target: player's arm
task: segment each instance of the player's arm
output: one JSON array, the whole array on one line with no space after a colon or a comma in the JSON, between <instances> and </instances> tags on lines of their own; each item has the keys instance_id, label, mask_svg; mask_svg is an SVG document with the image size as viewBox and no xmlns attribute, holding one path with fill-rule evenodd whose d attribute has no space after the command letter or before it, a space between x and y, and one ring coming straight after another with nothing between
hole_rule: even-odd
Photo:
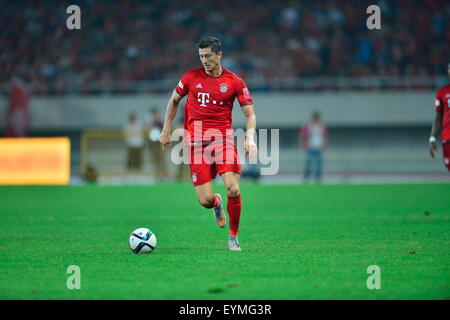
<instances>
[{"instance_id":1,"label":"player's arm","mask_svg":"<svg viewBox=\"0 0 450 320\"><path fill-rule=\"evenodd\" d=\"M171 147L171 137L172 125L176 115L180 101L182 100L183 96L179 94L174 90L168 102L166 109L164 125L161 134L159 138L163 151Z\"/></svg>"},{"instance_id":2,"label":"player's arm","mask_svg":"<svg viewBox=\"0 0 450 320\"><path fill-rule=\"evenodd\" d=\"M246 133L245 144L244 142L245 152L251 157L256 157L258 152L256 144L254 139L255 135L256 127L256 117L253 104L248 104L250 105L245 105L241 107L246 119L246 129L247 129Z\"/></svg>"},{"instance_id":3,"label":"player's arm","mask_svg":"<svg viewBox=\"0 0 450 320\"><path fill-rule=\"evenodd\" d=\"M436 110L435 114L435 118L433 124L431 134L429 141L429 150L430 154L434 159L435 154L437 150L436 138L440 131L442 123L442 110Z\"/></svg>"}]
</instances>

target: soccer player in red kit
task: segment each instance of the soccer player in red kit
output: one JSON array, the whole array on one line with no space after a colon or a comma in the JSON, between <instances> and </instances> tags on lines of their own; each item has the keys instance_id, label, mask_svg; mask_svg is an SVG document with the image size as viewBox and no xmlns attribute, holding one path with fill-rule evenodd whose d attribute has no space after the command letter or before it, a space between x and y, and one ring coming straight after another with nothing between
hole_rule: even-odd
<instances>
[{"instance_id":1,"label":"soccer player in red kit","mask_svg":"<svg viewBox=\"0 0 450 320\"><path fill-rule=\"evenodd\" d=\"M251 157L256 157L257 149L254 139L256 120L252 98L243 80L221 65L222 49L220 41L215 38L209 37L201 40L198 45L200 60L203 66L185 73L174 90L167 106L164 126L160 138L163 150L171 146L171 127L181 99L187 95L184 113L184 142L187 146L191 176L200 204L206 208L213 208L215 219L219 227L224 228L226 224L222 196L213 192L212 181L218 173L223 179L228 198L227 207L229 222L228 248L236 252L241 250L238 239L238 231L242 206L239 185L241 170L232 132L232 114L233 102L237 98L246 119L246 125L245 152Z\"/></svg>"},{"instance_id":2,"label":"soccer player in red kit","mask_svg":"<svg viewBox=\"0 0 450 320\"><path fill-rule=\"evenodd\" d=\"M450 171L450 84L448 84L437 91L435 106L435 118L432 129L431 135L429 139L429 149L430 153L433 158L437 150L436 138L442 126L441 138L442 140L443 157L446 168ZM450 77L450 62L448 65L448 73Z\"/></svg>"}]
</instances>

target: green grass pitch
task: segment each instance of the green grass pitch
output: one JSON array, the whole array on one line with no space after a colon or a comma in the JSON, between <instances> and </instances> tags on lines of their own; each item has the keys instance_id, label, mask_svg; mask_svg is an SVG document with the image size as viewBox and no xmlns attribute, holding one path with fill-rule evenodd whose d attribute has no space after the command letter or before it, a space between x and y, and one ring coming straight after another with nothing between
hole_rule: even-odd
<instances>
[{"instance_id":1,"label":"green grass pitch","mask_svg":"<svg viewBox=\"0 0 450 320\"><path fill-rule=\"evenodd\" d=\"M194 188L190 184L158 185L159 186L0 187L0 299L450 299L450 184L382 185L297 185L275 186L242 184L243 209L240 232L241 252L229 252L226 246L228 230L216 227L211 211L198 206ZM128 248L128 235L137 227L149 227L158 237L158 246L152 254L136 255ZM68 265L78 265L81 270L81 290L69 290L66 286ZM369 290L366 285L369 265L378 265L381 270L381 290ZM216 185L215 190L225 194L223 185Z\"/></svg>"}]
</instances>

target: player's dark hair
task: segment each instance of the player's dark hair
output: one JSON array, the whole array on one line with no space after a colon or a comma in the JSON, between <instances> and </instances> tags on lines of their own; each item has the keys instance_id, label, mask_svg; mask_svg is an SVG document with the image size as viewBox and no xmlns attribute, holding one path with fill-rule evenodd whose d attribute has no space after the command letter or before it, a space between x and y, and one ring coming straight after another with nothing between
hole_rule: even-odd
<instances>
[{"instance_id":1,"label":"player's dark hair","mask_svg":"<svg viewBox=\"0 0 450 320\"><path fill-rule=\"evenodd\" d=\"M222 51L222 47L221 43L217 38L211 37L207 37L202 39L201 39L199 43L198 44L198 48L203 49L207 48L211 48L211 51L215 52L216 54L220 51Z\"/></svg>"}]
</instances>

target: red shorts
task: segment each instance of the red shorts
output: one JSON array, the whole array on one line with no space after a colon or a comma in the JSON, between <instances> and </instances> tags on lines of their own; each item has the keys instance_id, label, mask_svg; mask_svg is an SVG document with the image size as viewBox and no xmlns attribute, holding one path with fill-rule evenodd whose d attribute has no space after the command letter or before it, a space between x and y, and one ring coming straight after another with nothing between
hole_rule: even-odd
<instances>
[{"instance_id":1,"label":"red shorts","mask_svg":"<svg viewBox=\"0 0 450 320\"><path fill-rule=\"evenodd\" d=\"M216 177L217 173L221 174L225 172L230 172L241 173L240 163L236 147L232 138L225 141L213 142L194 143L188 146L188 156L192 182L196 186L204 184L211 181Z\"/></svg>"},{"instance_id":2,"label":"red shorts","mask_svg":"<svg viewBox=\"0 0 450 320\"><path fill-rule=\"evenodd\" d=\"M444 142L442 146L443 152L443 156L444 164L449 171L450 171L450 141L448 142Z\"/></svg>"}]
</instances>

